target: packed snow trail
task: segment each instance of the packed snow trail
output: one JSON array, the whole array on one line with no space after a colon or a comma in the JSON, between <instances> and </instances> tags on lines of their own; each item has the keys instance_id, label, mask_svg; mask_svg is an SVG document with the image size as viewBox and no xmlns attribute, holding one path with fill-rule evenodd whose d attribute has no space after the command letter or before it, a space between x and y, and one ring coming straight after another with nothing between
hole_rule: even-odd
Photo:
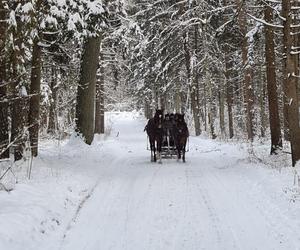
<instances>
[{"instance_id":1,"label":"packed snow trail","mask_svg":"<svg viewBox=\"0 0 300 250\"><path fill-rule=\"evenodd\" d=\"M82 206L77 216L66 231L60 249L65 250L142 250L146 249L161 250L194 250L205 249L210 250L231 249L300 249L299 222L293 221L288 215L288 211L281 208L283 198L275 195L278 190L269 189L261 185L270 173L262 170L242 160L242 153L236 151L237 147L233 145L229 146L209 140L194 138L190 138L190 150L187 154L187 163L178 162L174 159L163 159L163 164L150 163L150 154L146 149L146 136L143 132L145 121L134 119L129 115L121 114L114 119L112 134L113 139L106 142L101 149L110 155L110 160L99 166L99 176L98 183L91 195ZM285 203L284 208L288 208Z\"/></svg>"}]
</instances>

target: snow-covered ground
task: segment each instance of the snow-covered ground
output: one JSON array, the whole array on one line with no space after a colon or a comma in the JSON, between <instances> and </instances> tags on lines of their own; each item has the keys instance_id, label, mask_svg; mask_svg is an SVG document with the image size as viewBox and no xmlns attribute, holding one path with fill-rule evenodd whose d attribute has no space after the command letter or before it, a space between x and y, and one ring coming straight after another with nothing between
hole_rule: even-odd
<instances>
[{"instance_id":1,"label":"snow-covered ground","mask_svg":"<svg viewBox=\"0 0 300 250\"><path fill-rule=\"evenodd\" d=\"M20 181L11 192L0 191L0 250L85 250L142 250L146 249L161 250L177 250L262 249L300 249L300 200L299 187L294 184L294 168L282 168L277 164L276 168L250 161L247 147L241 144L227 143L191 137L186 163L178 162L174 159L165 159L162 164L151 163L149 153L146 149L146 136L143 131L145 121L135 113L111 113L110 118L113 122L110 136L96 138L92 146L88 146L73 138L63 143L51 142L43 142L39 157L33 161L33 171L31 180L22 177L25 166L16 171Z\"/></svg>"}]
</instances>

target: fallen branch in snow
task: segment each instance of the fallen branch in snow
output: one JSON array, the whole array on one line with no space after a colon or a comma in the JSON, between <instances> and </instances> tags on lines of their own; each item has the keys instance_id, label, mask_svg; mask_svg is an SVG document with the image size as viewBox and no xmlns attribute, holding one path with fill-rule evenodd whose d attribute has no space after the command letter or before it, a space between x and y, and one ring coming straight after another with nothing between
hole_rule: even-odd
<instances>
[{"instance_id":1,"label":"fallen branch in snow","mask_svg":"<svg viewBox=\"0 0 300 250\"><path fill-rule=\"evenodd\" d=\"M9 166L6 170L2 175L0 178L0 182L8 172L8 171L12 169L12 166Z\"/></svg>"},{"instance_id":2,"label":"fallen branch in snow","mask_svg":"<svg viewBox=\"0 0 300 250\"><path fill-rule=\"evenodd\" d=\"M291 152L285 151L280 151L283 153L288 154L293 154Z\"/></svg>"},{"instance_id":3,"label":"fallen branch in snow","mask_svg":"<svg viewBox=\"0 0 300 250\"><path fill-rule=\"evenodd\" d=\"M13 190L12 188L7 188L1 181L6 175L10 170L11 172L14 176L15 178L15 175L12 170L12 166L14 165L10 165L4 172L1 176L0 179L0 189L1 191L1 187L7 192L9 192Z\"/></svg>"},{"instance_id":4,"label":"fallen branch in snow","mask_svg":"<svg viewBox=\"0 0 300 250\"><path fill-rule=\"evenodd\" d=\"M11 187L10 189L6 188L6 186L2 183L0 181L0 191L2 186L3 190L6 190L4 191L9 192L13 190Z\"/></svg>"},{"instance_id":5,"label":"fallen branch in snow","mask_svg":"<svg viewBox=\"0 0 300 250\"><path fill-rule=\"evenodd\" d=\"M90 198L94 191L97 186L98 186L99 182L98 180L95 184L84 198L83 198L78 206L76 211L73 217L66 228L66 230L63 237L64 238L66 237L67 233L71 228L72 227L72 223L75 223L78 217L80 211L84 205L86 201Z\"/></svg>"}]
</instances>

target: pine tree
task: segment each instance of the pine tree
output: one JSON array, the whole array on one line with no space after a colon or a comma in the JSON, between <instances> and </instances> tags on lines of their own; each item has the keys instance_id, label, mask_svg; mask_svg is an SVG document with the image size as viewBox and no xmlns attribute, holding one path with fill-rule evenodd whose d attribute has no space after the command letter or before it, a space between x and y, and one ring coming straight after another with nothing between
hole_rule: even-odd
<instances>
[{"instance_id":1,"label":"pine tree","mask_svg":"<svg viewBox=\"0 0 300 250\"><path fill-rule=\"evenodd\" d=\"M5 48L7 36L7 1L3 0L0 0L0 158L6 158L9 156L7 148L9 139L8 126L8 104L7 91L6 70L6 66L7 64L5 54Z\"/></svg>"},{"instance_id":2,"label":"pine tree","mask_svg":"<svg viewBox=\"0 0 300 250\"><path fill-rule=\"evenodd\" d=\"M284 73L284 86L286 98L287 114L288 123L290 139L291 146L292 160L292 165L295 166L297 162L300 158L300 140L299 117L299 106L297 92L297 88L298 82L297 75L299 75L297 53L295 53L295 49L297 49L295 42L295 37L296 31L292 36L292 27L294 19L295 14L292 13L292 3L288 0L282 0L282 15L284 19L284 33L283 40L285 51L286 59Z\"/></svg>"},{"instance_id":3,"label":"pine tree","mask_svg":"<svg viewBox=\"0 0 300 250\"><path fill-rule=\"evenodd\" d=\"M269 25L265 25L265 49L267 73L267 84L269 107L269 116L271 136L271 154L276 154L278 149L282 149L282 142L280 124L278 103L276 79L276 66L275 62L274 33L273 28ZM272 9L268 4L264 9L265 21L269 24L271 24L273 17Z\"/></svg>"},{"instance_id":4,"label":"pine tree","mask_svg":"<svg viewBox=\"0 0 300 250\"><path fill-rule=\"evenodd\" d=\"M94 136L95 116L95 112L94 105L95 107L96 79L96 74L99 62L101 36L96 37L87 37L83 47L83 53L81 63L80 79L79 82L77 95L76 114L76 126L77 132L81 134L87 144L91 144L93 140Z\"/></svg>"}]
</instances>

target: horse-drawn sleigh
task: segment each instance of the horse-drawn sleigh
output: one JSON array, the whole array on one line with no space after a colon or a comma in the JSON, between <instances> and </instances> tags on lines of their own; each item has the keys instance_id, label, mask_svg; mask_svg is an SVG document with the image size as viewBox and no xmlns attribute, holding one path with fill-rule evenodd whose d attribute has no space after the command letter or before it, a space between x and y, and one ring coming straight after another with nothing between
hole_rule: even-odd
<instances>
[{"instance_id":1,"label":"horse-drawn sleigh","mask_svg":"<svg viewBox=\"0 0 300 250\"><path fill-rule=\"evenodd\" d=\"M157 160L161 163L162 156L166 158L167 157L171 157L177 154L177 158L179 161L182 157L183 162L185 162L185 155L187 142L189 134L186 122L184 120L184 115L176 113L177 114L168 114L164 115L162 110L156 110L154 117L149 120L145 128L149 139L151 155L151 162L156 162Z\"/></svg>"}]
</instances>

